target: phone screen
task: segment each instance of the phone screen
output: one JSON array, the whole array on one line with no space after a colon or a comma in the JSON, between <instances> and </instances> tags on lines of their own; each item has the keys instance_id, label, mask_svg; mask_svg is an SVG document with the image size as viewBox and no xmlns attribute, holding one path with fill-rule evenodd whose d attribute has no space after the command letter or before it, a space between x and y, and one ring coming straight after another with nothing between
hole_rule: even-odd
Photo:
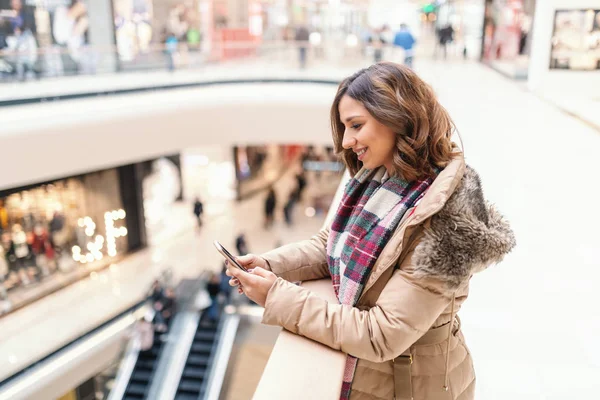
<instances>
[{"instance_id":1,"label":"phone screen","mask_svg":"<svg viewBox=\"0 0 600 400\"><path fill-rule=\"evenodd\" d=\"M247 272L247 269L239 264L235 259L233 255L226 249L217 241L215 239L214 244L218 251L233 265L238 268L246 272Z\"/></svg>"}]
</instances>

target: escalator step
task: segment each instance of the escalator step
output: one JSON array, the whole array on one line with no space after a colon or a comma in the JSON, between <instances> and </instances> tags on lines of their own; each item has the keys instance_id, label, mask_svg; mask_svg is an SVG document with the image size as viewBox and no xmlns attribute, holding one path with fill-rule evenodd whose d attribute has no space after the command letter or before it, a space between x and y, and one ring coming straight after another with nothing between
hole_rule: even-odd
<instances>
[{"instance_id":1,"label":"escalator step","mask_svg":"<svg viewBox=\"0 0 600 400\"><path fill-rule=\"evenodd\" d=\"M204 367L208 364L209 360L209 356L197 355L189 355L186 364L192 366L199 366Z\"/></svg>"},{"instance_id":2,"label":"escalator step","mask_svg":"<svg viewBox=\"0 0 600 400\"><path fill-rule=\"evenodd\" d=\"M191 352L206 353L210 353L213 347L212 343L194 343L191 348Z\"/></svg>"},{"instance_id":3,"label":"escalator step","mask_svg":"<svg viewBox=\"0 0 600 400\"><path fill-rule=\"evenodd\" d=\"M180 381L178 388L178 391L181 391L191 393L199 393L202 387L202 382L200 381Z\"/></svg>"},{"instance_id":4,"label":"escalator step","mask_svg":"<svg viewBox=\"0 0 600 400\"><path fill-rule=\"evenodd\" d=\"M216 331L216 330L218 327L218 320L214 322L207 320L200 322L200 324L198 328L198 330L212 330Z\"/></svg>"},{"instance_id":5,"label":"escalator step","mask_svg":"<svg viewBox=\"0 0 600 400\"><path fill-rule=\"evenodd\" d=\"M214 340L215 336L216 336L216 332L202 331L198 331L195 336L195 339L198 340Z\"/></svg>"},{"instance_id":6,"label":"escalator step","mask_svg":"<svg viewBox=\"0 0 600 400\"><path fill-rule=\"evenodd\" d=\"M126 391L127 395L139 395L143 396L145 393L146 389L146 385L137 384L135 383L131 383L127 389Z\"/></svg>"},{"instance_id":7,"label":"escalator step","mask_svg":"<svg viewBox=\"0 0 600 400\"><path fill-rule=\"evenodd\" d=\"M216 342L216 338L212 338L214 339L195 339L193 343L196 344L202 344L211 345Z\"/></svg>"},{"instance_id":8,"label":"escalator step","mask_svg":"<svg viewBox=\"0 0 600 400\"><path fill-rule=\"evenodd\" d=\"M136 364L135 369L146 370L152 370L154 367L156 361L155 359L149 360L141 360L139 358Z\"/></svg>"},{"instance_id":9,"label":"escalator step","mask_svg":"<svg viewBox=\"0 0 600 400\"><path fill-rule=\"evenodd\" d=\"M132 375L132 379L137 381L148 382L150 381L152 374L150 371L138 370L136 370Z\"/></svg>"},{"instance_id":10,"label":"escalator step","mask_svg":"<svg viewBox=\"0 0 600 400\"><path fill-rule=\"evenodd\" d=\"M206 368L185 367L183 371L182 376L182 377L187 378L198 379L202 380L204 377L206 372Z\"/></svg>"},{"instance_id":11,"label":"escalator step","mask_svg":"<svg viewBox=\"0 0 600 400\"><path fill-rule=\"evenodd\" d=\"M138 360L155 360L156 358L156 357L155 353L151 350L144 353L140 353L139 357L138 355Z\"/></svg>"},{"instance_id":12,"label":"escalator step","mask_svg":"<svg viewBox=\"0 0 600 400\"><path fill-rule=\"evenodd\" d=\"M196 394L181 393L177 393L175 397L175 400L198 400L199 396Z\"/></svg>"}]
</instances>

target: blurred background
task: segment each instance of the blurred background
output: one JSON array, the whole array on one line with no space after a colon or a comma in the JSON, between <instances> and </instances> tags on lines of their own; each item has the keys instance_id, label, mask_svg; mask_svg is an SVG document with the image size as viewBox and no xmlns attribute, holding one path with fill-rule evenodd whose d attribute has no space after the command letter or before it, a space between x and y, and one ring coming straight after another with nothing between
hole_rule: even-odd
<instances>
[{"instance_id":1,"label":"blurred background","mask_svg":"<svg viewBox=\"0 0 600 400\"><path fill-rule=\"evenodd\" d=\"M325 224L348 178L332 146L328 111L340 81L357 70L383 60L409 65L432 86L458 126L467 162L480 172L486 194L511 221L519 246L504 262L473 280L470 298L461 312L463 328L477 368L477 399L593 399L600 389L600 356L597 288L600 281L600 219L597 157L600 147L600 0L0 0L0 399L243 399L316 398L309 387L288 397L275 395L291 383L279 378L303 374L292 359L297 343L282 340L281 329L260 325L262 309L228 288L221 258L211 243L217 239L234 254L259 253L312 236Z\"/></svg>"}]
</instances>

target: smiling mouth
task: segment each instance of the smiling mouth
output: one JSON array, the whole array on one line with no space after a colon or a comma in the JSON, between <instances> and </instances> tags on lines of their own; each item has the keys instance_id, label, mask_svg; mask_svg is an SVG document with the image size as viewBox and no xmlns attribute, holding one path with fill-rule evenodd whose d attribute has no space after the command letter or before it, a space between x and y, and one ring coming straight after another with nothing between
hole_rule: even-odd
<instances>
[{"instance_id":1,"label":"smiling mouth","mask_svg":"<svg viewBox=\"0 0 600 400\"><path fill-rule=\"evenodd\" d=\"M359 159L366 153L367 149L368 148L364 148L356 152L356 154Z\"/></svg>"}]
</instances>

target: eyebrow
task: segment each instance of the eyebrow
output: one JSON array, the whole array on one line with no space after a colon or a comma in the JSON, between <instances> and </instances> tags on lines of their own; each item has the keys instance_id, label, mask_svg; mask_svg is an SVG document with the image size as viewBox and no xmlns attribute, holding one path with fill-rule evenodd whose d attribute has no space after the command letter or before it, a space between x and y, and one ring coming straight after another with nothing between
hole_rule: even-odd
<instances>
[{"instance_id":1,"label":"eyebrow","mask_svg":"<svg viewBox=\"0 0 600 400\"><path fill-rule=\"evenodd\" d=\"M362 117L362 115L353 115L355 116L351 116L345 119L347 120L344 121L348 122L353 119L355 118Z\"/></svg>"}]
</instances>

